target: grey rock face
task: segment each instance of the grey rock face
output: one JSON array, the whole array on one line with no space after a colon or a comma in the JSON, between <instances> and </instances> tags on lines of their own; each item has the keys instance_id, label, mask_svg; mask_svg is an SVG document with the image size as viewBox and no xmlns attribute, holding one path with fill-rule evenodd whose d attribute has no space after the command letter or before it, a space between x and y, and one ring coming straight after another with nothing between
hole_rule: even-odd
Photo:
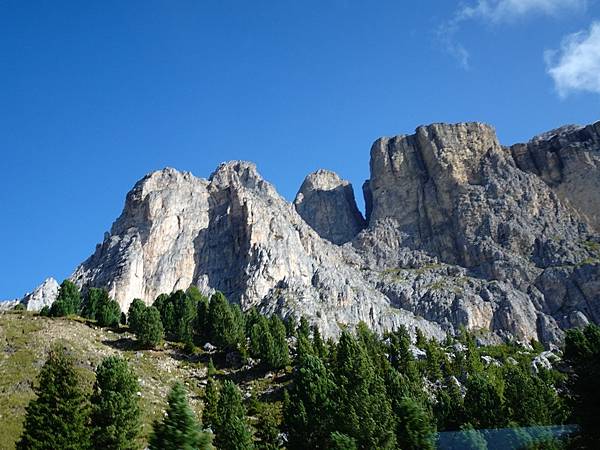
<instances>
[{"instance_id":1,"label":"grey rock face","mask_svg":"<svg viewBox=\"0 0 600 450\"><path fill-rule=\"evenodd\" d=\"M418 128L414 135L377 139L371 150L371 177L363 187L367 209L367 225L357 210L351 186L332 172L319 171L306 177L293 205L287 202L258 173L254 164L237 160L223 164L206 180L168 168L142 178L127 196L124 210L94 254L77 269L71 278L81 286L105 286L125 310L136 296L150 304L159 294L196 285L207 294L218 289L244 308L256 306L266 314L305 315L328 336L335 336L343 325L354 325L362 320L379 332L405 325L412 331L415 326L438 338L462 325L481 332L482 340L493 342L509 337L528 342L532 337L548 344L560 340L565 328L600 319L600 239L594 223L600 190L590 190L596 181L580 181L585 167L597 168L598 126L557 130L522 147L505 148L499 144L492 128L479 122L453 125L437 124ZM529 164L527 158L555 158L549 153L561 155L560 164ZM555 179L560 168L560 184Z\"/></svg>"},{"instance_id":2,"label":"grey rock face","mask_svg":"<svg viewBox=\"0 0 600 450\"><path fill-rule=\"evenodd\" d=\"M293 206L280 197L272 186L260 177L253 163L234 161L220 166L207 181L170 169L152 173L139 182L128 195L124 211L95 253L77 269L72 277L80 286L104 286L126 311L133 298L141 298L150 303L161 293L184 289L193 284L208 294L217 288L244 308L256 306L269 313L305 315L320 326L326 335L337 334L340 324L356 324L361 320L378 330L393 328L403 324L412 328L419 326L430 335L443 336L441 328L404 310L391 310L385 296L375 290L360 274L359 263L354 252L347 252L323 239L297 214Z\"/></svg>"},{"instance_id":3,"label":"grey rock face","mask_svg":"<svg viewBox=\"0 0 600 450\"><path fill-rule=\"evenodd\" d=\"M60 286L54 278L49 277L31 292L26 294L23 298L7 301L0 302L0 310L9 310L14 308L18 304L22 304L29 311L40 311L45 306L51 306L58 296Z\"/></svg>"},{"instance_id":4,"label":"grey rock face","mask_svg":"<svg viewBox=\"0 0 600 450\"><path fill-rule=\"evenodd\" d=\"M517 144L509 147L514 159L520 169L538 175L543 181L549 185L562 201L577 210L587 222L600 232L600 198L597 194L600 190L600 121L586 127L570 126L564 127L538 136L526 144Z\"/></svg>"},{"instance_id":5,"label":"grey rock face","mask_svg":"<svg viewBox=\"0 0 600 450\"><path fill-rule=\"evenodd\" d=\"M4 300L0 301L0 311L7 311L11 310L17 305L20 303L20 299L14 299L12 300Z\"/></svg>"},{"instance_id":6,"label":"grey rock face","mask_svg":"<svg viewBox=\"0 0 600 450\"><path fill-rule=\"evenodd\" d=\"M294 201L295 209L305 221L323 238L335 244L342 244L351 240L365 227L366 223L357 207L352 186L348 181L342 179L334 172L323 170L319 170L306 177Z\"/></svg>"},{"instance_id":7,"label":"grey rock face","mask_svg":"<svg viewBox=\"0 0 600 450\"><path fill-rule=\"evenodd\" d=\"M32 292L24 296L21 302L25 305L27 310L32 311L40 311L45 306L51 306L58 296L60 286L53 277L48 278Z\"/></svg>"}]
</instances>

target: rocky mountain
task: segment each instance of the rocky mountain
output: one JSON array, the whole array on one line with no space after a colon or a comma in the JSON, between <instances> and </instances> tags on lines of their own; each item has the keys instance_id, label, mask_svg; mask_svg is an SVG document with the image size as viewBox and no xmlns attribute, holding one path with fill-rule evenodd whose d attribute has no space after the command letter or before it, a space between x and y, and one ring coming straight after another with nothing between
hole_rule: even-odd
<instances>
[{"instance_id":1,"label":"rocky mountain","mask_svg":"<svg viewBox=\"0 0 600 450\"><path fill-rule=\"evenodd\" d=\"M207 293L219 289L244 308L256 306L266 313L305 315L327 335L335 335L341 327L364 321L379 332L402 324L439 338L462 325L481 332L482 339L495 340L506 337L550 343L560 340L564 329L600 319L600 122L586 127L567 126L510 147L501 146L492 127L480 123L436 124L417 128L415 134L378 139L371 148L370 177L364 185L366 219L357 209L352 186L334 173L321 170L307 176L292 205L259 175L253 163L237 161L222 164L207 180L169 168L150 174L138 182L127 196L124 209L93 255L78 267L71 278L82 287L105 286L125 310L136 296L150 304L158 294L195 285Z\"/></svg>"},{"instance_id":2,"label":"rocky mountain","mask_svg":"<svg viewBox=\"0 0 600 450\"><path fill-rule=\"evenodd\" d=\"M54 301L58 295L59 289L59 285L55 279L51 277L49 277L40 285L31 292L26 294L23 298L8 301L0 302L0 310L7 310L12 309L21 303L25 309L31 311L40 311L45 306L50 306Z\"/></svg>"}]
</instances>

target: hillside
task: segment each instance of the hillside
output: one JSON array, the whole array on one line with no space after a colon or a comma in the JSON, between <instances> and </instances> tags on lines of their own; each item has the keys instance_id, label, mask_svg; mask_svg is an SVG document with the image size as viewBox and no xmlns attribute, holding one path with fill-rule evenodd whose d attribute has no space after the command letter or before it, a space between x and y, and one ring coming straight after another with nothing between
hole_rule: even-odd
<instances>
[{"instance_id":1,"label":"hillside","mask_svg":"<svg viewBox=\"0 0 600 450\"><path fill-rule=\"evenodd\" d=\"M202 381L206 376L206 358L200 356L190 357L184 354L179 344L167 343L159 350L137 350L133 336L126 331L117 332L87 324L82 319L52 318L41 317L30 313L0 313L0 344L3 348L0 363L0 449L12 449L20 434L26 406L33 395L32 386L52 344L59 342L75 357L82 372L91 385L93 378L92 371L104 357L116 354L125 358L138 376L140 387L140 403L143 425L141 434L144 442L149 435L152 422L161 416L165 406L167 394L172 384L177 380L184 382L190 393L190 404L200 418L201 412ZM262 379L265 374L259 371L250 374L228 369L228 375L238 380L240 386L247 392L259 386L271 384L271 379Z\"/></svg>"}]
</instances>

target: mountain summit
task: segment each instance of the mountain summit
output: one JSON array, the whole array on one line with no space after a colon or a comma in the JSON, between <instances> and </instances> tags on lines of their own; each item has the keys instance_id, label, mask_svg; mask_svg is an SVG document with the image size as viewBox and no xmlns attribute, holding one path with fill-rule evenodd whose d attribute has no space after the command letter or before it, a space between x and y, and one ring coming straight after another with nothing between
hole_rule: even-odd
<instances>
[{"instance_id":1,"label":"mountain summit","mask_svg":"<svg viewBox=\"0 0 600 450\"><path fill-rule=\"evenodd\" d=\"M356 206L352 186L333 172L321 170L307 176L292 205L282 198L249 161L234 161L221 164L208 180L169 168L151 173L138 182L128 194L123 211L92 256L77 268L71 278L81 287L105 287L125 311L135 297L151 303L159 294L196 285L207 294L218 289L244 308L255 306L266 314L305 315L327 335L336 335L342 327L363 321L378 331L405 325L439 338L461 326L478 331L490 341L508 337L552 343L561 339L564 329L600 320L600 122L584 127L569 126L538 136L527 143L504 147L499 143L492 127L480 123L438 124L419 127L414 134L378 139L371 148L370 177L363 186L367 208L365 220Z\"/></svg>"}]
</instances>

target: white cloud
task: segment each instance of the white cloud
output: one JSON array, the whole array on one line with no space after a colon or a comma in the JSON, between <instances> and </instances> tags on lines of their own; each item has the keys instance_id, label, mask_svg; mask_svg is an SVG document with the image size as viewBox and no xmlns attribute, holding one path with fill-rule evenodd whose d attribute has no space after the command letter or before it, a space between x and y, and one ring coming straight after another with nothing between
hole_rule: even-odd
<instances>
[{"instance_id":1,"label":"white cloud","mask_svg":"<svg viewBox=\"0 0 600 450\"><path fill-rule=\"evenodd\" d=\"M561 97L565 97L571 93L579 91L586 92L600 93L600 20L592 23L589 30L583 30L567 36L563 39L559 50L549 50L545 52L548 74L553 78L556 89Z\"/></svg>"},{"instance_id":2,"label":"white cloud","mask_svg":"<svg viewBox=\"0 0 600 450\"><path fill-rule=\"evenodd\" d=\"M450 20L438 27L437 36L445 50L451 55L457 59L463 68L468 69L469 65L469 51L455 38L464 22L471 21L480 21L496 25L504 23L508 23L534 15L553 16L558 16L562 13L569 12L581 12L586 11L588 0L476 0L478 1L462 5Z\"/></svg>"},{"instance_id":3,"label":"white cloud","mask_svg":"<svg viewBox=\"0 0 600 450\"><path fill-rule=\"evenodd\" d=\"M510 22L520 18L532 15L537 15L556 16L561 13L567 11L582 11L586 9L587 4L587 0L478 0L477 4L463 6L457 13L456 17L460 20L477 19L482 19L494 23Z\"/></svg>"}]
</instances>

